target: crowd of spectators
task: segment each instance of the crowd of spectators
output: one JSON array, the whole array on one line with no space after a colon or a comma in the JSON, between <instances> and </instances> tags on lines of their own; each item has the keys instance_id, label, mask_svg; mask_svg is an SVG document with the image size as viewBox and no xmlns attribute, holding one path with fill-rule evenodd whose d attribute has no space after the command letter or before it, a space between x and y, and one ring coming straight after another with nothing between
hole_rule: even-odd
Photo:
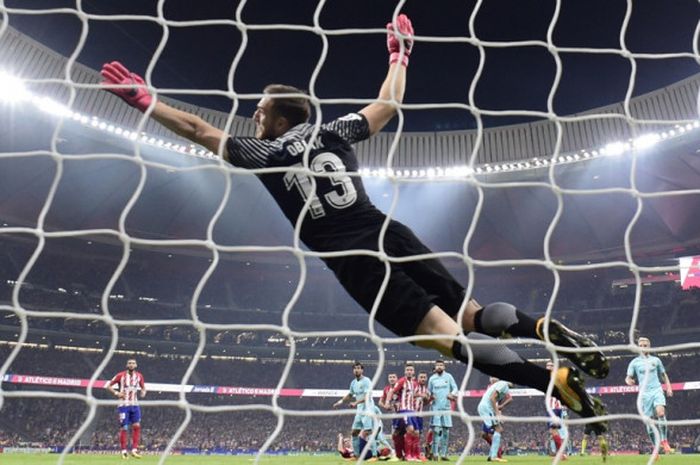
<instances>
[{"instance_id":1,"label":"crowd of spectators","mask_svg":"<svg viewBox=\"0 0 700 465\"><path fill-rule=\"evenodd\" d=\"M259 449L272 434L278 423L282 422L282 429L269 445L271 451L321 452L334 450L337 432L348 433L352 420L352 411L342 416L315 415L313 410L328 410L335 398L284 399L278 411L274 411L260 399L238 398L224 405L222 401L201 395L190 404L193 410L191 418L183 432L172 445L176 449L198 449L202 451L227 450L249 451ZM0 423L0 447L20 446L61 447L67 444L87 418L89 407L81 401L39 398L26 399L6 398ZM547 445L547 429L543 421L535 422L525 417L546 415L541 397L517 397L504 413L516 417L505 422L504 441L511 453L541 453ZM147 406L143 406L142 447L148 450L164 450L186 418L185 410L176 406ZM117 445L118 423L114 407L102 406L97 408L95 416L76 443L77 448L112 451ZM646 453L652 449L642 421L625 419L610 421L609 442L612 450L619 452L639 451ZM470 452L476 454L486 453L485 443L479 438L480 426L478 419L457 418L451 434L452 453L460 453L467 445L470 436L465 421L473 421L475 435ZM669 415L673 421L700 418L698 403L686 394L680 393L670 402ZM687 451L695 448L700 429L696 426L676 426L670 428L670 441L676 447ZM634 409L634 396L607 396L605 400L612 412ZM574 450L580 447L583 426L570 426L570 436ZM476 414L476 399L465 401L466 413ZM160 400L175 400L175 395L155 395ZM220 407L220 412L202 412L200 408L210 408ZM249 404L258 404L258 409L248 410ZM383 422L388 427L389 420Z\"/></svg>"},{"instance_id":2,"label":"crowd of spectators","mask_svg":"<svg viewBox=\"0 0 700 465\"><path fill-rule=\"evenodd\" d=\"M196 366L184 384L247 387L275 387L283 375L287 362L287 358L239 357L228 357L206 354L193 360L193 353L167 354L120 352L112 354L105 368L98 375L98 379L108 379L124 368L127 359L133 356L137 358L139 367L149 382L170 383L180 384L191 364ZM10 365L7 373L90 379L109 352L101 349L79 350L66 346L56 347L23 347ZM352 359L348 357L344 360L295 358L282 386L288 388L346 388L352 373L351 365ZM697 377L700 367L698 361L699 350L685 349L660 354L672 381L700 381ZM636 353L628 351L620 351L610 355L612 361L610 374L606 380L588 380L591 386L623 385L627 366ZM404 360L387 359L378 378L377 386L382 386L389 373L402 374ZM468 389L480 389L489 381L486 376L474 370L464 386ZM448 367L460 386L466 371L466 365L448 360ZM414 361L418 371L431 372L433 364L431 360ZM0 359L8 359L14 347L8 344L0 344ZM376 361L365 361L367 376L375 377L377 369ZM543 364L544 357L533 361Z\"/></svg>"},{"instance_id":3,"label":"crowd of spectators","mask_svg":"<svg viewBox=\"0 0 700 465\"><path fill-rule=\"evenodd\" d=\"M343 417L318 415L317 410L329 410L336 398L280 397L275 408L269 396L222 395L210 393L187 393L186 400L192 411L192 418L182 434L174 443L175 448L194 448L202 450L227 449L247 450L260 448L280 421L284 420L281 432L270 445L271 450L322 451L332 450L336 434L348 430L353 417L349 411ZM30 396L35 387L3 382L3 390L17 394L23 392L27 397L6 396L0 413L0 446L36 445L61 447L70 440L89 414L89 405L83 401ZM285 367L284 360L242 360L202 358L188 383L195 384L272 388L276 385ZM47 376L89 378L104 356L95 352L24 347L9 372ZM185 410L176 403L178 394L151 390L144 402L143 446L157 451L165 448L186 417ZM506 422L505 440L511 450L535 452L544 449L546 429L542 422L534 423L526 417L546 415L542 397L516 397L504 414L516 417ZM313 363L295 362L284 386L291 388L321 388L346 390L352 377L350 363ZM100 404L77 446L96 449L113 449L116 442L117 423L114 405ZM192 359L184 356L161 355L136 357L148 383L179 383ZM647 450L649 443L642 420L618 419L611 421L610 443L614 451ZM668 415L671 421L700 419L700 393L691 390L678 392L669 402ZM664 357L672 381L685 381L700 368L698 357ZM611 414L637 414L636 394L616 394L603 397ZM693 448L700 431L699 427L673 425L671 440L678 447ZM451 439L456 454L469 440L465 421L472 420L477 434L481 428L477 420L462 418L456 422ZM98 379L106 379L123 369L128 354L116 354ZM607 384L622 384L628 358L614 362ZM466 387L483 390L487 382L483 375L474 372ZM378 388L382 388L387 372L401 373L402 364L389 363L379 377ZM464 366L448 362L448 369L460 383L464 373ZM478 398L464 398L463 403L466 412L475 416ZM575 447L581 442L582 426L571 426L571 437ZM39 386L44 389L85 394L85 389ZM471 451L478 454L485 451L483 442L476 436ZM103 389L96 389L94 395L99 400L113 400ZM173 400L173 405L149 405L148 401ZM10 346L0 346L0 357L7 358ZM374 376L376 365L366 365L367 375ZM418 364L418 371L430 371L431 364ZM251 404L257 405L254 409L242 408Z\"/></svg>"},{"instance_id":4,"label":"crowd of spectators","mask_svg":"<svg viewBox=\"0 0 700 465\"><path fill-rule=\"evenodd\" d=\"M20 304L28 310L103 315L102 295L121 258L122 244L101 240L67 238L50 240L23 284L18 295ZM261 323L282 325L281 315L298 284L299 268L296 259L288 254L272 254L264 260L254 256L225 256L209 279L197 301L196 311L200 321L221 324ZM134 249L126 266L109 293L109 314L117 320L192 319L191 306L195 290L211 259L203 250L171 250L155 251ZM618 343L627 336L635 299L635 286L615 283L633 277L629 272L615 268L560 274L560 284L554 300L553 316L597 335L600 343ZM329 271L318 264L309 267L306 284L290 314L289 324L297 331L367 329L367 319L364 313L342 290ZM554 288L553 274L542 266L541 267L475 269L474 296L481 302L510 301L526 312L541 313L548 307ZM700 291L683 291L676 282L671 279L643 286L637 328L644 333L672 332L700 325L694 309L700 301ZM5 237L7 254L0 258L0 303L11 304L13 287L35 245L29 241L10 241ZM199 334L194 326L180 325L176 328L161 325L148 327L120 327L120 335L183 342L198 342ZM104 323L54 317L49 319L32 318L30 322L35 329L81 332L86 330L97 336L110 336L110 327ZM255 347L285 345L285 341L263 334L241 335L246 332L235 330L212 335L221 344L243 344ZM352 347L354 343L332 338L324 343L339 347ZM317 338L295 341L300 346L319 344ZM507 271L509 287L498 285Z\"/></svg>"},{"instance_id":5,"label":"crowd of spectators","mask_svg":"<svg viewBox=\"0 0 700 465\"><path fill-rule=\"evenodd\" d=\"M163 297L144 297L145 293L130 291L114 291L109 300L109 315L116 320L119 337L124 339L196 345L204 334L193 323L126 325L119 322L137 319L142 321L183 319L192 320L191 293L184 292L174 283L175 289L179 289L175 295ZM629 288L611 288L609 281L607 286L590 284L569 292L559 291L553 313L554 317L592 336L600 344L623 344L629 342L630 324L633 315L634 291ZM90 315L95 314L96 319L54 316L44 318L37 316L28 319L30 333L57 339L57 334L78 334L94 336L94 341L109 345L112 327L102 319L101 293L79 285L51 288L34 284L25 284L20 294L20 301L24 308L37 311L70 312ZM682 290L676 283L666 282L644 288L635 330L652 338L657 345L689 342L695 328L700 327L700 321L695 310L700 303L700 289ZM366 314L342 296L334 295L325 299L319 299L312 304L303 297L290 312L289 326L296 331L359 330L369 331ZM232 297L216 304L207 304L205 299L200 299L197 309L198 318L203 322L220 324L235 323L282 325L283 304L264 307L244 305ZM209 330L205 335L208 344L222 348L231 347L282 349L290 348L290 340L280 332L269 330L246 330L237 328ZM527 292L516 288L511 295L500 295L492 291L477 295L483 303L498 300L511 301L524 311L541 313L547 307L550 291L537 289ZM375 347L369 340L356 337L321 337L313 336L295 338L294 343L298 349L330 348L366 351ZM21 324L12 312L3 311L0 331L9 332ZM0 303L11 305L10 293L14 280L4 284L0 283ZM329 300L329 305L319 308L318 301ZM379 334L386 337L391 335L379 327ZM231 291L223 294L239 295Z\"/></svg>"}]
</instances>

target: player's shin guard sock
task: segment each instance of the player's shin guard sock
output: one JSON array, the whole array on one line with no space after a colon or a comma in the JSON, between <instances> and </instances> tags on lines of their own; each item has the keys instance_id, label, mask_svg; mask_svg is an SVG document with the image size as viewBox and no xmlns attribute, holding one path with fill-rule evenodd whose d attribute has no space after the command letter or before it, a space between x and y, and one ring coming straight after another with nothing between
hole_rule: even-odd
<instances>
[{"instance_id":1,"label":"player's shin guard sock","mask_svg":"<svg viewBox=\"0 0 700 465\"><path fill-rule=\"evenodd\" d=\"M585 437L582 439L581 446L581 455L585 455L586 451L587 444L587 440Z\"/></svg>"},{"instance_id":2,"label":"player's shin guard sock","mask_svg":"<svg viewBox=\"0 0 700 465\"><path fill-rule=\"evenodd\" d=\"M552 440L554 441L555 449L555 453L557 453L561 447L562 445L562 439L559 433L554 433L552 436Z\"/></svg>"},{"instance_id":3,"label":"player's shin guard sock","mask_svg":"<svg viewBox=\"0 0 700 465\"><path fill-rule=\"evenodd\" d=\"M127 432L125 429L121 429L119 435L119 440L122 451L125 451L127 448L127 440L128 442Z\"/></svg>"},{"instance_id":4,"label":"player's shin guard sock","mask_svg":"<svg viewBox=\"0 0 700 465\"><path fill-rule=\"evenodd\" d=\"M651 442L653 447L657 445L656 444L657 439L654 434L653 428L650 426L646 426L646 430Z\"/></svg>"},{"instance_id":5,"label":"player's shin guard sock","mask_svg":"<svg viewBox=\"0 0 700 465\"><path fill-rule=\"evenodd\" d=\"M409 458L413 458L413 436L412 434L407 432L403 437L404 445L404 458L409 459Z\"/></svg>"},{"instance_id":6,"label":"player's shin guard sock","mask_svg":"<svg viewBox=\"0 0 700 465\"><path fill-rule=\"evenodd\" d=\"M440 456L443 457L447 457L448 455L449 431L450 432L449 428L443 428L442 433L442 443L441 441L442 448L440 452Z\"/></svg>"},{"instance_id":7,"label":"player's shin guard sock","mask_svg":"<svg viewBox=\"0 0 700 465\"><path fill-rule=\"evenodd\" d=\"M418 458L419 456L418 438L415 434L407 433L406 435L407 443L406 452L408 457Z\"/></svg>"},{"instance_id":8,"label":"player's shin guard sock","mask_svg":"<svg viewBox=\"0 0 700 465\"><path fill-rule=\"evenodd\" d=\"M667 419L665 415L661 417L658 417L660 434L660 439L662 442L667 440L667 429L668 431Z\"/></svg>"},{"instance_id":9,"label":"player's shin guard sock","mask_svg":"<svg viewBox=\"0 0 700 465\"><path fill-rule=\"evenodd\" d=\"M530 387L541 391L546 392L550 379L550 372L521 358L518 354L505 345L471 345L474 367L486 374L503 380ZM468 352L467 347L462 345L459 341L454 341L452 349L453 356L464 363L468 363ZM467 339L476 341L495 340L492 337L478 333L470 333Z\"/></svg>"},{"instance_id":10,"label":"player's shin guard sock","mask_svg":"<svg viewBox=\"0 0 700 465\"><path fill-rule=\"evenodd\" d=\"M132 449L138 449L139 442L140 438L141 429L140 425L133 425L132 428L132 446L131 444Z\"/></svg>"},{"instance_id":11,"label":"player's shin guard sock","mask_svg":"<svg viewBox=\"0 0 700 465\"><path fill-rule=\"evenodd\" d=\"M364 452L367 445L367 442L365 438L359 435L358 440L358 446L359 452L356 456L360 457L362 453L363 460L371 457L371 448L370 448L365 452Z\"/></svg>"},{"instance_id":12,"label":"player's shin guard sock","mask_svg":"<svg viewBox=\"0 0 700 465\"><path fill-rule=\"evenodd\" d=\"M485 307L477 311L475 315L475 331L495 337L523 337L540 339L536 331L537 321L524 313L516 309L516 307L510 304L501 302L498 302L489 304Z\"/></svg>"},{"instance_id":13,"label":"player's shin guard sock","mask_svg":"<svg viewBox=\"0 0 700 465\"><path fill-rule=\"evenodd\" d=\"M497 458L499 447L500 449L501 433L496 431L493 435L492 443L490 449L489 457L493 459Z\"/></svg>"},{"instance_id":14,"label":"player's shin guard sock","mask_svg":"<svg viewBox=\"0 0 700 465\"><path fill-rule=\"evenodd\" d=\"M435 456L439 456L441 452L442 436L442 428L437 426L433 428L433 436L432 451Z\"/></svg>"},{"instance_id":15,"label":"player's shin guard sock","mask_svg":"<svg viewBox=\"0 0 700 465\"><path fill-rule=\"evenodd\" d=\"M392 438L394 443L394 447L396 454L396 456L401 460L404 456L404 437L402 434L398 433L393 433Z\"/></svg>"},{"instance_id":16,"label":"player's shin guard sock","mask_svg":"<svg viewBox=\"0 0 700 465\"><path fill-rule=\"evenodd\" d=\"M421 447L421 439L420 432L416 432L418 433L415 435L414 444L414 456L419 458L420 457L422 452Z\"/></svg>"},{"instance_id":17,"label":"player's shin guard sock","mask_svg":"<svg viewBox=\"0 0 700 465\"><path fill-rule=\"evenodd\" d=\"M376 438L375 439L371 441L370 446L371 456L377 457L378 455L378 444Z\"/></svg>"},{"instance_id":18,"label":"player's shin guard sock","mask_svg":"<svg viewBox=\"0 0 700 465\"><path fill-rule=\"evenodd\" d=\"M418 435L413 433L411 441L411 456L415 458L419 458L420 456L420 440Z\"/></svg>"},{"instance_id":19,"label":"player's shin guard sock","mask_svg":"<svg viewBox=\"0 0 700 465\"><path fill-rule=\"evenodd\" d=\"M352 436L352 443L353 451L356 457L359 457L360 455L361 450L360 445L360 437L358 436Z\"/></svg>"}]
</instances>

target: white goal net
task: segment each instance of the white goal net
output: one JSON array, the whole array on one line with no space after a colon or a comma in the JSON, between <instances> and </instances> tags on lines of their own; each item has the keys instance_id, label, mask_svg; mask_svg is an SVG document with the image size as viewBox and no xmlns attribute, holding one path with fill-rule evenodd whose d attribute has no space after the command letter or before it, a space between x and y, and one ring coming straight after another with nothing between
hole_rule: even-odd
<instances>
[{"instance_id":1,"label":"white goal net","mask_svg":"<svg viewBox=\"0 0 700 465\"><path fill-rule=\"evenodd\" d=\"M599 3L599 12L555 0L543 11L533 3L477 1L473 4L420 5L405 1L380 6L370 2L189 2L170 0L131 2L0 0L0 239L3 249L0 303L0 406L27 426L13 430L0 419L0 447L59 451L58 464L73 450L119 450L113 413L119 403L102 389L130 358L136 358L146 378L142 446L160 455L160 464L173 452L252 453L258 463L265 453L336 452L336 433L349 431L355 410L330 408L347 391L355 359L363 362L377 396L390 372L401 374L406 360L429 373L438 354L409 345L428 337L396 337L374 320L386 280L369 317L340 287L321 259L368 254L386 265L438 257L473 296L483 303L509 301L530 314L559 319L592 337L612 360L611 378L589 383L589 391L608 404L611 447L620 452L658 452L668 424L670 442L689 453L695 445L700 412L695 406L699 319L695 314L700 284L698 114L700 10L694 1L654 8L641 2ZM115 59L129 64L156 97L235 136L252 136L256 127L250 118L266 84L281 80L308 90L315 126L374 102L386 70L385 27L403 12L412 17L416 35L405 97L390 128L356 147L361 177L373 202L390 218L405 222L435 253L399 258L384 249L385 222L377 249L315 253L302 244L299 221L290 227L256 176L285 168L241 169L164 129L144 115L102 89L96 68ZM450 445L462 460L483 450L478 403L488 382L483 375L450 360L461 395L451 414L455 423ZM647 416L635 386L625 385L627 365L639 354L638 336L651 338L651 352L663 360L677 396L667 398L668 422ZM550 450L545 424L552 419L541 392L514 388L514 401L503 416L513 451ZM553 358L556 366L567 363L552 343L517 339L482 344L505 344L537 363ZM657 18L672 37L655 49L641 38ZM574 452L589 419L565 419ZM313 181L320 174L305 166L288 172L291 179ZM579 17L600 26L574 31ZM302 216L314 208L314 195L306 195ZM399 414L383 411L384 428Z\"/></svg>"}]
</instances>

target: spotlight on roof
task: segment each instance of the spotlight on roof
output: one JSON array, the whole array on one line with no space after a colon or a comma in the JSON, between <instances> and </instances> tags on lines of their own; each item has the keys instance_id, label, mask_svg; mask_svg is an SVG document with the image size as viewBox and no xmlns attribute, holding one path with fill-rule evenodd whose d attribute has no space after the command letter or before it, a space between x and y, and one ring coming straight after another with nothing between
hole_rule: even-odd
<instances>
[{"instance_id":1,"label":"spotlight on roof","mask_svg":"<svg viewBox=\"0 0 700 465\"><path fill-rule=\"evenodd\" d=\"M633 142L635 148L641 149L650 147L656 144L661 138L659 134L653 133L642 135L636 138Z\"/></svg>"},{"instance_id":2,"label":"spotlight on roof","mask_svg":"<svg viewBox=\"0 0 700 465\"><path fill-rule=\"evenodd\" d=\"M624 143L620 142L612 142L614 143L607 144L604 148L605 154L612 156L619 155L625 152L626 148Z\"/></svg>"},{"instance_id":3,"label":"spotlight on roof","mask_svg":"<svg viewBox=\"0 0 700 465\"><path fill-rule=\"evenodd\" d=\"M30 99L30 94L24 85L22 80L3 71L0 71L0 101L3 101L13 103Z\"/></svg>"}]
</instances>

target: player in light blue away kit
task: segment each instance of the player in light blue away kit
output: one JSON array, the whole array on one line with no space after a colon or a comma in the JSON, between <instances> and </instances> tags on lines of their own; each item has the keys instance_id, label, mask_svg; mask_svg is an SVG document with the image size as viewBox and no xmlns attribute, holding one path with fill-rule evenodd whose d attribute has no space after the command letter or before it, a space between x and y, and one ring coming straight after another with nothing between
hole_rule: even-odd
<instances>
[{"instance_id":1,"label":"player in light blue away kit","mask_svg":"<svg viewBox=\"0 0 700 465\"><path fill-rule=\"evenodd\" d=\"M373 420L369 413L374 411L374 402L372 398L372 385L371 380L363 375L364 369L363 365L359 362L353 363L353 373L355 378L350 385L349 392L341 399L333 404L334 409L348 402L351 407L356 407L357 411L352 426L352 444L355 455L359 457L364 450L367 444L367 440L372 432Z\"/></svg>"},{"instance_id":2,"label":"player in light blue away kit","mask_svg":"<svg viewBox=\"0 0 700 465\"><path fill-rule=\"evenodd\" d=\"M490 384L478 405L478 413L483 419L483 431L488 434L492 434L492 441L489 454L488 461L504 463L508 460L499 457L498 454L500 447L501 437L503 430L502 422L500 419L501 411L512 399L509 394L512 384L492 377L490 380Z\"/></svg>"},{"instance_id":3,"label":"player in light blue away kit","mask_svg":"<svg viewBox=\"0 0 700 465\"><path fill-rule=\"evenodd\" d=\"M434 457L446 461L448 455L449 433L452 426L452 416L448 413L444 412L451 412L451 402L457 399L458 388L452 375L445 371L445 364L443 360L436 360L434 369L435 373L431 376L428 382L428 391L431 398L431 410L437 413L431 419L431 427L433 431L433 444L432 448Z\"/></svg>"},{"instance_id":4,"label":"player in light blue away kit","mask_svg":"<svg viewBox=\"0 0 700 465\"><path fill-rule=\"evenodd\" d=\"M661 445L665 454L674 452L667 441L667 421L665 411L666 402L660 380L662 378L666 386L666 395L672 398L673 392L671 383L661 360L657 357L649 354L650 340L645 337L639 337L638 345L642 350L642 354L633 359L628 366L625 382L629 385L639 385L639 391L638 404L643 415L657 420L660 433ZM655 443L653 430L647 425L647 432L652 442Z\"/></svg>"}]
</instances>

